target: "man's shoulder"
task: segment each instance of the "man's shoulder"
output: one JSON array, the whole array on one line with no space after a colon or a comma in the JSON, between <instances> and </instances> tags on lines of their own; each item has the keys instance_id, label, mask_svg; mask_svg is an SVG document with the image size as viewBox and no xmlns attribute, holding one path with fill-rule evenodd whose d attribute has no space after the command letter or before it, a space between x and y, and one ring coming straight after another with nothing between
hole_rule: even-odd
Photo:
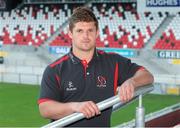
<instances>
[{"instance_id":1,"label":"man's shoulder","mask_svg":"<svg viewBox=\"0 0 180 128\"><path fill-rule=\"evenodd\" d=\"M49 65L49 67L53 68L54 67L68 60L69 60L69 56L70 55L66 54L65 55L56 60Z\"/></svg>"},{"instance_id":2,"label":"man's shoulder","mask_svg":"<svg viewBox=\"0 0 180 128\"><path fill-rule=\"evenodd\" d=\"M101 59L108 61L115 62L125 62L129 60L129 59L117 53L113 52L106 52L102 50L98 50L98 53Z\"/></svg>"},{"instance_id":3,"label":"man's shoulder","mask_svg":"<svg viewBox=\"0 0 180 128\"><path fill-rule=\"evenodd\" d=\"M97 52L100 56L105 57L111 57L109 58L114 57L112 58L121 57L119 58L123 57L119 54L114 52L108 52L101 50L97 50Z\"/></svg>"}]
</instances>

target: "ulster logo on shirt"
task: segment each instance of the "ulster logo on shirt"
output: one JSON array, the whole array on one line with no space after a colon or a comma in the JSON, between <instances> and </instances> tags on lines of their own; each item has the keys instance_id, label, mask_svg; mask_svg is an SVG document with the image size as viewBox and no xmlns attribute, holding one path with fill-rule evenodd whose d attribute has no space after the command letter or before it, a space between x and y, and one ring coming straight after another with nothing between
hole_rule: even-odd
<instances>
[{"instance_id":1,"label":"ulster logo on shirt","mask_svg":"<svg viewBox=\"0 0 180 128\"><path fill-rule=\"evenodd\" d=\"M67 86L66 91L74 91L78 89L75 87L74 86L71 80L70 82L69 80L68 84L68 88Z\"/></svg>"},{"instance_id":2,"label":"ulster logo on shirt","mask_svg":"<svg viewBox=\"0 0 180 128\"><path fill-rule=\"evenodd\" d=\"M98 76L97 79L97 87L102 88L106 87L107 80L106 79L104 76Z\"/></svg>"}]
</instances>

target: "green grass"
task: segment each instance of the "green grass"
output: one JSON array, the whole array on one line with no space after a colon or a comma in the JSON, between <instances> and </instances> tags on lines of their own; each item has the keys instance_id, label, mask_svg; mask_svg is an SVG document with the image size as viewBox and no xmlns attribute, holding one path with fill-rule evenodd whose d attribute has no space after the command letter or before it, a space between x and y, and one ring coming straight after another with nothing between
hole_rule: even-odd
<instances>
[{"instance_id":1,"label":"green grass","mask_svg":"<svg viewBox=\"0 0 180 128\"><path fill-rule=\"evenodd\" d=\"M5 126L12 127L39 127L44 125L48 123L50 121L46 119L42 118L39 113L38 108L37 101L39 93L39 86L24 85L22 84L20 85L16 84L0 83L0 127L7 127ZM146 109L146 113L159 110L170 105L180 102L180 96L157 95L150 95L150 94L143 97L143 103ZM137 107L137 102L133 102L133 103L115 112L112 116L112 126L115 126L121 123L125 122L134 118L135 111L136 105Z\"/></svg>"},{"instance_id":2,"label":"green grass","mask_svg":"<svg viewBox=\"0 0 180 128\"><path fill-rule=\"evenodd\" d=\"M38 109L37 101L39 93L39 86L24 85L12 84L8 84L0 83L0 127L11 126L15 127L26 126L30 127L39 126L43 126L43 125L48 123L48 120L43 119L40 115Z\"/></svg>"}]
</instances>

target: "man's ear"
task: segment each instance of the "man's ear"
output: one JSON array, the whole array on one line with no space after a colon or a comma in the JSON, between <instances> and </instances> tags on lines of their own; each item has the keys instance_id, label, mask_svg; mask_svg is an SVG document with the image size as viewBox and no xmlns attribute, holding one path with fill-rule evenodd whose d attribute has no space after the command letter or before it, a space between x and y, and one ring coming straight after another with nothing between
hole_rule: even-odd
<instances>
[{"instance_id":1,"label":"man's ear","mask_svg":"<svg viewBox=\"0 0 180 128\"><path fill-rule=\"evenodd\" d=\"M72 33L70 29L68 29L68 34L71 39L72 39Z\"/></svg>"}]
</instances>

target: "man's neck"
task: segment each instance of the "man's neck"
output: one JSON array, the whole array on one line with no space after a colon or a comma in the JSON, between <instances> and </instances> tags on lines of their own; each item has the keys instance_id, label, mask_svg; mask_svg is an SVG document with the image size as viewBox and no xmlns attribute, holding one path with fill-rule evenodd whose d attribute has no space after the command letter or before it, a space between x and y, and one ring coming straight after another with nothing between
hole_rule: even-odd
<instances>
[{"instance_id":1,"label":"man's neck","mask_svg":"<svg viewBox=\"0 0 180 128\"><path fill-rule=\"evenodd\" d=\"M75 56L82 60L85 60L89 63L91 60L94 54L94 49L89 51L85 51L77 50L73 49L72 51Z\"/></svg>"}]
</instances>

